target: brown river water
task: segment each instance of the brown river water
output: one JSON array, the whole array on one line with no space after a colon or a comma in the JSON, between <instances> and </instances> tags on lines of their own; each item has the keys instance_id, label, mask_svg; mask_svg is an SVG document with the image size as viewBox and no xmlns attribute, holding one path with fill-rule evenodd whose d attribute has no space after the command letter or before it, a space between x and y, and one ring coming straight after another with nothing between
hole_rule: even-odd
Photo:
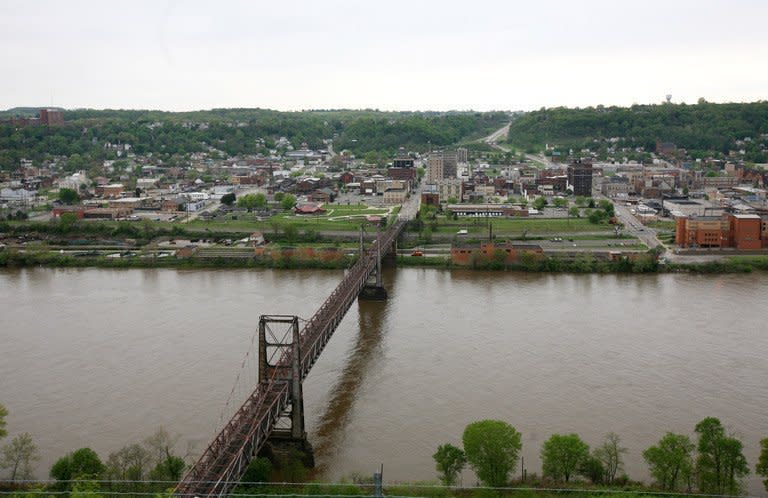
<instances>
[{"instance_id":1,"label":"brown river water","mask_svg":"<svg viewBox=\"0 0 768 498\"><path fill-rule=\"evenodd\" d=\"M335 480L355 472L370 474L383 462L386 481L434 479L432 454L440 443L460 444L463 427L482 418L504 419L523 433L523 454L528 472L540 472L539 447L553 433L577 433L594 447L608 431L618 432L627 448L626 471L633 479L649 479L641 453L669 430L693 435L695 422L712 415L743 440L750 468L754 470L761 438L768 437L768 330L766 323L768 277L764 274L711 276L675 275L628 276L606 275L554 275L411 269L388 270L384 278L391 297L386 303L355 302L304 384L307 429L325 478ZM87 445L102 456L150 435L160 425L180 435L179 452L199 453L214 434L231 391L242 399L255 377L251 352L259 314L283 313L308 318L338 283L340 271L268 270L193 270L28 269L0 271L0 400L9 410L9 436L26 431L32 433L42 452L36 477L44 479L55 458ZM746 481L750 494L766 494L754 473ZM464 471L463 484L475 484L473 473Z\"/></svg>"}]
</instances>

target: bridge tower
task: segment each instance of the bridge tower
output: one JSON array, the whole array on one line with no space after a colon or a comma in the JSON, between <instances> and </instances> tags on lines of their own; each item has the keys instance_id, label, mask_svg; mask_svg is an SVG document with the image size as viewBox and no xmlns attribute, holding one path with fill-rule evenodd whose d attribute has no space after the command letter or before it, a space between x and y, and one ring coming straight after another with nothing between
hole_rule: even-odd
<instances>
[{"instance_id":1,"label":"bridge tower","mask_svg":"<svg viewBox=\"0 0 768 498\"><path fill-rule=\"evenodd\" d=\"M372 275L373 278L367 281L360 292L359 298L365 300L385 301L388 297L386 289L383 285L382 266L383 251L386 255L388 248L381 248L381 234L380 227L377 231L376 238L371 249L375 249L376 264L375 269ZM363 230L361 225L360 240L360 258L364 257L365 253L364 245ZM393 251L396 253L396 238Z\"/></svg>"},{"instance_id":2,"label":"bridge tower","mask_svg":"<svg viewBox=\"0 0 768 498\"><path fill-rule=\"evenodd\" d=\"M312 448L307 438L305 427L301 364L300 331L297 316L287 315L261 315L259 321L259 382L263 384L274 382L288 384L289 396L288 407L281 415L267 441L272 453L290 453L297 450L304 454L302 460L306 467L314 468L314 460Z\"/></svg>"}]
</instances>

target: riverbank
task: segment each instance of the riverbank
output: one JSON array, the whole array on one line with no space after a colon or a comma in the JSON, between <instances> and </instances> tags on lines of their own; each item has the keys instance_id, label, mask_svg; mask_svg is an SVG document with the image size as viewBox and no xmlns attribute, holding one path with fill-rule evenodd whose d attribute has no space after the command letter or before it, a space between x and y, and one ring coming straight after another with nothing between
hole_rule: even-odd
<instances>
[{"instance_id":1,"label":"riverbank","mask_svg":"<svg viewBox=\"0 0 768 498\"><path fill-rule=\"evenodd\" d=\"M674 273L681 272L711 274L749 273L755 271L768 271L768 256L731 256L715 261L692 263L661 263L648 253L636 258L624 258L611 262L585 253L574 259L559 258L555 256L533 258L524 258L518 263L490 262L478 262L469 266L453 264L450 257L397 256L396 266L448 269L463 269L501 271L516 271L538 273L574 273L578 274L599 273ZM354 263L355 255L349 255L333 260L319 258L311 259L292 257L229 257L225 256L198 258L167 255L158 256L150 252L141 254L137 253L122 257L112 257L90 254L86 251L79 253L64 253L53 251L23 251L8 249L0 251L0 268L47 267L159 268L191 268L204 269L237 268L314 269L345 269Z\"/></svg>"}]
</instances>

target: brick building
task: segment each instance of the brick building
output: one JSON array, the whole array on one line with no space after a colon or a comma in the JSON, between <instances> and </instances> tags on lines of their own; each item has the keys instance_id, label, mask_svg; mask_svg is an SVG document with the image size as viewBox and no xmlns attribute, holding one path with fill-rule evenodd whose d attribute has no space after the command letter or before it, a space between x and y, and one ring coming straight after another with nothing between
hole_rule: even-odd
<instances>
[{"instance_id":1,"label":"brick building","mask_svg":"<svg viewBox=\"0 0 768 498\"><path fill-rule=\"evenodd\" d=\"M453 264L466 266L496 262L507 264L518 262L521 255L526 253L539 257L543 255L543 250L539 245L529 244L513 244L509 242L500 243L490 242L482 242L478 244L462 244L453 245L451 249L451 260Z\"/></svg>"},{"instance_id":2,"label":"brick building","mask_svg":"<svg viewBox=\"0 0 768 498\"><path fill-rule=\"evenodd\" d=\"M768 248L768 218L762 218L755 214L724 214L720 216L676 216L676 224L675 243L681 247L720 248L732 248L740 250L755 250Z\"/></svg>"}]
</instances>

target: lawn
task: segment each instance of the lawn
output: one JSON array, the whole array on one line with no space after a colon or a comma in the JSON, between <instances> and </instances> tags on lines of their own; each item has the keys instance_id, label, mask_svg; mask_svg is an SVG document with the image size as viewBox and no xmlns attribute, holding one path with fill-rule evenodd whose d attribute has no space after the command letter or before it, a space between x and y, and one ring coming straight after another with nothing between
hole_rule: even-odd
<instances>
[{"instance_id":1,"label":"lawn","mask_svg":"<svg viewBox=\"0 0 768 498\"><path fill-rule=\"evenodd\" d=\"M272 232L278 227L290 225L299 230L328 231L357 231L367 216L386 216L390 213L399 213L399 206L392 208L383 208L369 207L365 205L342 205L328 204L324 206L326 212L320 215L299 215L289 212L278 214L264 220L260 220L257 213L238 213L234 215L228 215L227 219L205 220L194 220L185 225L192 229L207 229L213 231L252 231L256 230Z\"/></svg>"},{"instance_id":2,"label":"lawn","mask_svg":"<svg viewBox=\"0 0 768 498\"><path fill-rule=\"evenodd\" d=\"M610 232L615 227L605 224L593 224L583 218L544 218L523 217L519 218L494 218L490 219L494 234L521 234L527 230L530 235L548 235L583 232ZM449 220L443 217L438 217L438 225L437 232L448 233L464 229L471 233L486 233L488 229L489 218L475 218L461 217L457 220ZM429 226L430 222L426 220L426 225Z\"/></svg>"}]
</instances>

